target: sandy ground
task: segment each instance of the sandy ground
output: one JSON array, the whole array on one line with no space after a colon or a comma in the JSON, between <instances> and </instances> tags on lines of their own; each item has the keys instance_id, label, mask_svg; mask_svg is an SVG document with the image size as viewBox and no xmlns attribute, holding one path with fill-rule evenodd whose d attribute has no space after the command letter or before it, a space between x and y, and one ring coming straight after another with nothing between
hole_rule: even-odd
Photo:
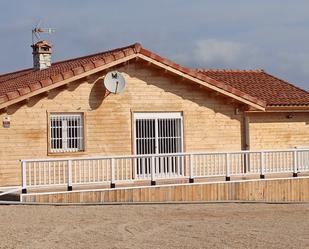
<instances>
[{"instance_id":1,"label":"sandy ground","mask_svg":"<svg viewBox=\"0 0 309 249\"><path fill-rule=\"evenodd\" d=\"M0 248L148 248L274 248L309 248L309 204L182 204L180 205L145 205L123 206L0 206Z\"/></svg>"}]
</instances>

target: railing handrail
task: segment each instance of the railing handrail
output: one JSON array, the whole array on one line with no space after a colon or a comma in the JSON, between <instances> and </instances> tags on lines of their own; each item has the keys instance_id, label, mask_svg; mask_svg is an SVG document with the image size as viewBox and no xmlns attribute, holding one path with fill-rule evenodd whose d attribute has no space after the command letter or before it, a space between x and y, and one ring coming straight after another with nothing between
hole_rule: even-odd
<instances>
[{"instance_id":1,"label":"railing handrail","mask_svg":"<svg viewBox=\"0 0 309 249\"><path fill-rule=\"evenodd\" d=\"M121 155L109 156L105 156L77 157L48 158L34 159L21 159L20 162L44 162L63 161L67 161L72 160L70 161L79 160L88 160L115 159L146 158L155 157L174 156L178 156L201 155L214 155L237 154L245 154L266 153L270 153L275 152L273 153L284 152L293 152L295 151L300 152L305 151L309 151L309 147L308 149L298 149L292 148L294 149L272 150L245 150L237 151L203 152L186 152L178 153L158 154L154 154L132 155Z\"/></svg>"},{"instance_id":2,"label":"railing handrail","mask_svg":"<svg viewBox=\"0 0 309 249\"><path fill-rule=\"evenodd\" d=\"M294 177L300 172L305 171L309 171L309 148L298 149L294 148L293 149L229 151L221 152L193 152L179 153L157 154L131 155L101 156L79 157L70 157L20 160L22 167L22 185L23 191L29 186L47 186L67 184L70 191L73 184L109 182L113 188L116 182L128 180L140 180L151 179L151 184L155 184L155 179L171 179L177 177L188 177L190 182L194 182L194 178L218 176L225 176L228 182L232 176L238 175L259 174L262 179L265 173L281 173L292 172Z\"/></svg>"}]
</instances>

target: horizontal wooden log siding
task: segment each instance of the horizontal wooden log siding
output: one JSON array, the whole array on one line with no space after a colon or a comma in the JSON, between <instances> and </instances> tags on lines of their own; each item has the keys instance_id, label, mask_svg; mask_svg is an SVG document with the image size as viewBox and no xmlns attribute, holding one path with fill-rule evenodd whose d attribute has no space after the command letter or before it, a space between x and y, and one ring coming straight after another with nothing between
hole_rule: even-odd
<instances>
[{"instance_id":1,"label":"horizontal wooden log siding","mask_svg":"<svg viewBox=\"0 0 309 249\"><path fill-rule=\"evenodd\" d=\"M9 107L6 112L0 114L1 121L8 116L12 119L10 128L4 128L0 125L0 186L13 186L20 185L21 181L20 159L27 159L51 157L63 157L117 155L130 155L134 153L132 143L132 112L182 112L184 117L184 151L218 151L241 150L241 115L235 115L235 108L238 107L237 103L227 103L224 98L203 90L188 81L173 76L155 68L135 63L116 69L123 74L127 83L125 92L118 94L111 94L104 98L104 89L102 79L106 72L101 72L88 78L73 82L65 88L57 88L44 95L35 96L27 101ZM85 114L85 152L48 154L48 122L47 115L54 112L76 112Z\"/></svg>"},{"instance_id":2,"label":"horizontal wooden log siding","mask_svg":"<svg viewBox=\"0 0 309 249\"><path fill-rule=\"evenodd\" d=\"M153 186L98 190L90 190L67 192L26 194L21 196L22 202L51 203L119 203L126 202L130 203L153 202L189 202L212 201L255 201L278 202L290 201L291 202L300 202L309 201L309 177L301 177L299 178L271 179L263 180L253 180L229 182L205 183Z\"/></svg>"}]
</instances>

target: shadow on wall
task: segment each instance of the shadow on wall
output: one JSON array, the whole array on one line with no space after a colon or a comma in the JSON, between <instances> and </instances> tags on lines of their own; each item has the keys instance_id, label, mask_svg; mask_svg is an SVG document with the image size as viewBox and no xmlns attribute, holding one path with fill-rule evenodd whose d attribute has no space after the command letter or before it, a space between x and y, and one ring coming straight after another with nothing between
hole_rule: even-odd
<instances>
[{"instance_id":1,"label":"shadow on wall","mask_svg":"<svg viewBox=\"0 0 309 249\"><path fill-rule=\"evenodd\" d=\"M168 92L180 96L183 100L188 100L197 104L198 106L205 107L214 111L214 113L219 113L231 119L241 121L243 115L234 113L234 109L240 105L232 103L228 104L226 102L226 98L222 96L218 96L211 91L205 88L201 88L194 83L191 82L180 77L174 76L165 72L164 69L158 69L152 68L150 71L147 66L143 64L139 64L136 68L136 73L132 74L131 77L136 77L144 81L148 85L154 85L164 90L164 92ZM168 81L161 81L156 77L164 77L168 78ZM145 70L149 70L149 73L145 74ZM211 99L211 101L204 101L208 99ZM229 106L230 107L226 108L227 104ZM129 75L131 73L126 71ZM168 87L172 85L174 87Z\"/></svg>"},{"instance_id":2,"label":"shadow on wall","mask_svg":"<svg viewBox=\"0 0 309 249\"><path fill-rule=\"evenodd\" d=\"M103 82L101 78L98 78L94 83L91 89L89 97L89 105L92 110L98 109L102 103L104 99L106 92L106 90L104 86L103 87Z\"/></svg>"}]
</instances>

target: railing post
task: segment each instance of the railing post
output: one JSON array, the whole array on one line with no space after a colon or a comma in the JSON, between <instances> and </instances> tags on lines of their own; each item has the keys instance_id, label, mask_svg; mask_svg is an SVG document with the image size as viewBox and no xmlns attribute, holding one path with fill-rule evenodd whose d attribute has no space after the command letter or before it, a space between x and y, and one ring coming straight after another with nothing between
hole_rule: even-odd
<instances>
[{"instance_id":1,"label":"railing post","mask_svg":"<svg viewBox=\"0 0 309 249\"><path fill-rule=\"evenodd\" d=\"M189 156L189 183L194 183L193 168L193 156L191 153Z\"/></svg>"},{"instance_id":2,"label":"railing post","mask_svg":"<svg viewBox=\"0 0 309 249\"><path fill-rule=\"evenodd\" d=\"M111 176L111 182L110 186L111 188L115 188L115 160L113 157L111 160L111 170L110 168Z\"/></svg>"},{"instance_id":3,"label":"railing post","mask_svg":"<svg viewBox=\"0 0 309 249\"><path fill-rule=\"evenodd\" d=\"M298 165L297 154L297 150L294 150L293 153L293 177L297 177L298 175Z\"/></svg>"},{"instance_id":4,"label":"railing post","mask_svg":"<svg viewBox=\"0 0 309 249\"><path fill-rule=\"evenodd\" d=\"M153 155L151 158L151 185L154 185L152 186L156 185L155 176L155 158Z\"/></svg>"},{"instance_id":5,"label":"railing post","mask_svg":"<svg viewBox=\"0 0 309 249\"><path fill-rule=\"evenodd\" d=\"M25 194L27 193L27 177L26 166L26 162L22 161L22 193Z\"/></svg>"},{"instance_id":6,"label":"railing post","mask_svg":"<svg viewBox=\"0 0 309 249\"><path fill-rule=\"evenodd\" d=\"M264 152L260 152L260 179L265 179L265 171L264 173L265 167L265 156Z\"/></svg>"},{"instance_id":7,"label":"railing post","mask_svg":"<svg viewBox=\"0 0 309 249\"><path fill-rule=\"evenodd\" d=\"M226 181L230 181L230 154L228 153L226 153Z\"/></svg>"},{"instance_id":8,"label":"railing post","mask_svg":"<svg viewBox=\"0 0 309 249\"><path fill-rule=\"evenodd\" d=\"M72 160L68 160L68 173L67 171L68 177L68 184L67 189L68 191L72 191Z\"/></svg>"}]
</instances>

